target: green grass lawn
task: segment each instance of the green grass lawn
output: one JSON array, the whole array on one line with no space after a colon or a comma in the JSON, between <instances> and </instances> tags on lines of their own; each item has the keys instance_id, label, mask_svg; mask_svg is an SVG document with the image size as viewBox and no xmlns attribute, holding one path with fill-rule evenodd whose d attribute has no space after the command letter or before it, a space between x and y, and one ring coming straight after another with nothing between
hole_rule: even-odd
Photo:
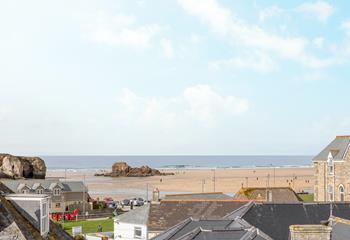
<instances>
[{"instance_id":1,"label":"green grass lawn","mask_svg":"<svg viewBox=\"0 0 350 240\"><path fill-rule=\"evenodd\" d=\"M102 219L96 220L82 220L74 221L64 222L64 230L70 234L72 234L72 227L78 226L82 226L82 229L83 233L93 233L97 232L98 226L99 225L103 226L102 227L103 232L113 231L113 218L108 218L110 219L106 219L100 220Z\"/></svg>"},{"instance_id":2,"label":"green grass lawn","mask_svg":"<svg viewBox=\"0 0 350 240\"><path fill-rule=\"evenodd\" d=\"M313 202L314 200L314 194L298 194L299 197L305 202Z\"/></svg>"}]
</instances>

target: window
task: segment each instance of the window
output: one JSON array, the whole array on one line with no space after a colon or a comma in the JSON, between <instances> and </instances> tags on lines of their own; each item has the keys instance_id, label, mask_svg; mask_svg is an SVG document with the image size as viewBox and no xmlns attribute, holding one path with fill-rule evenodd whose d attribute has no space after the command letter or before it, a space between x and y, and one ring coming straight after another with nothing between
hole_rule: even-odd
<instances>
[{"instance_id":1,"label":"window","mask_svg":"<svg viewBox=\"0 0 350 240\"><path fill-rule=\"evenodd\" d=\"M43 202L41 208L41 232L42 234L48 232L48 202Z\"/></svg>"},{"instance_id":2,"label":"window","mask_svg":"<svg viewBox=\"0 0 350 240\"><path fill-rule=\"evenodd\" d=\"M37 194L43 194L44 192L44 190L40 188L41 189L38 189L36 190Z\"/></svg>"},{"instance_id":3,"label":"window","mask_svg":"<svg viewBox=\"0 0 350 240\"><path fill-rule=\"evenodd\" d=\"M48 230L47 217L43 218L41 220L41 231L42 233L46 233Z\"/></svg>"},{"instance_id":4,"label":"window","mask_svg":"<svg viewBox=\"0 0 350 240\"><path fill-rule=\"evenodd\" d=\"M140 239L142 235L142 231L141 227L134 227L134 238Z\"/></svg>"},{"instance_id":5,"label":"window","mask_svg":"<svg viewBox=\"0 0 350 240\"><path fill-rule=\"evenodd\" d=\"M328 173L329 175L333 175L334 173L334 166L333 157L331 153L329 153L328 160L327 159L328 169Z\"/></svg>"},{"instance_id":6,"label":"window","mask_svg":"<svg viewBox=\"0 0 350 240\"><path fill-rule=\"evenodd\" d=\"M59 203L55 203L55 207L58 208L62 207L61 206L61 204Z\"/></svg>"},{"instance_id":7,"label":"window","mask_svg":"<svg viewBox=\"0 0 350 240\"><path fill-rule=\"evenodd\" d=\"M60 194L60 189L59 188L55 188L53 192L54 197L55 196L59 196Z\"/></svg>"},{"instance_id":8,"label":"window","mask_svg":"<svg viewBox=\"0 0 350 240\"><path fill-rule=\"evenodd\" d=\"M343 202L345 199L344 200L345 193L344 195L345 190L344 192L344 187L341 183L339 186L339 193L340 197L339 195L339 200Z\"/></svg>"},{"instance_id":9,"label":"window","mask_svg":"<svg viewBox=\"0 0 350 240\"><path fill-rule=\"evenodd\" d=\"M22 192L24 194L28 194L29 193L28 189L23 189Z\"/></svg>"},{"instance_id":10,"label":"window","mask_svg":"<svg viewBox=\"0 0 350 240\"><path fill-rule=\"evenodd\" d=\"M43 203L42 208L42 215L43 217L47 215L47 203Z\"/></svg>"}]
</instances>

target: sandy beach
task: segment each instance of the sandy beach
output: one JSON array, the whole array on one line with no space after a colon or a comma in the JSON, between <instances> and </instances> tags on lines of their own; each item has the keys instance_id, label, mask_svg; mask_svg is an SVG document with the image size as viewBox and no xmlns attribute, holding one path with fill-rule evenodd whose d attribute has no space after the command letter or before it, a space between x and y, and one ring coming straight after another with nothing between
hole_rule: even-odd
<instances>
[{"instance_id":1,"label":"sandy beach","mask_svg":"<svg viewBox=\"0 0 350 240\"><path fill-rule=\"evenodd\" d=\"M291 186L296 192L305 191L312 191L314 182L313 179L313 169L310 167L283 167L281 168L227 168L211 169L161 170L164 172L172 172L176 175L164 176L157 176L141 178L119 177L120 178L104 177L98 177L94 176L95 170L48 170L47 177L53 177L63 179L84 181L88 187L91 197L95 198L112 197L117 200L134 197L147 197L147 187L148 189L148 197L151 198L152 189L158 188L162 195L174 193L199 192L210 192L217 191L226 193L232 195L239 190L240 186L259 187L282 187Z\"/></svg>"}]
</instances>

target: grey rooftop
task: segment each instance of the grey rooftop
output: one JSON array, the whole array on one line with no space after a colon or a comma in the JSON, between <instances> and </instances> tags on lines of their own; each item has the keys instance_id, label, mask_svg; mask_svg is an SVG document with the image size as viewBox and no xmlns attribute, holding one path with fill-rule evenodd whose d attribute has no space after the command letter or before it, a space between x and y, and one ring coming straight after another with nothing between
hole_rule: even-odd
<instances>
[{"instance_id":1,"label":"grey rooftop","mask_svg":"<svg viewBox=\"0 0 350 240\"><path fill-rule=\"evenodd\" d=\"M145 205L133 209L128 212L117 216L116 219L118 222L129 223L137 224L142 225L146 225L148 221L149 212L150 206L150 204L145 204Z\"/></svg>"},{"instance_id":2,"label":"grey rooftop","mask_svg":"<svg viewBox=\"0 0 350 240\"><path fill-rule=\"evenodd\" d=\"M313 158L313 161L327 161L329 153L331 152L333 156L333 160L337 161L342 160L343 160L349 148L350 144L350 136L338 136L328 145L318 154Z\"/></svg>"},{"instance_id":3,"label":"grey rooftop","mask_svg":"<svg viewBox=\"0 0 350 240\"><path fill-rule=\"evenodd\" d=\"M26 180L2 180L3 184L14 192L18 192L19 188L25 185L26 186L33 190L34 190L40 186L47 190L52 190L53 187L58 186L64 191L67 192L82 192L85 190L87 193L87 189L86 187L83 183L82 181L64 181L40 179L30 179Z\"/></svg>"}]
</instances>

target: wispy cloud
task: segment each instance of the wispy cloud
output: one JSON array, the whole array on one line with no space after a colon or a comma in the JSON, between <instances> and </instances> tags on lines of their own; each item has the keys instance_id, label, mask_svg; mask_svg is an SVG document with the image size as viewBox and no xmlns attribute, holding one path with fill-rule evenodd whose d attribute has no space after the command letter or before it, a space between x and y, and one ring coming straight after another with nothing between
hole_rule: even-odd
<instances>
[{"instance_id":1,"label":"wispy cloud","mask_svg":"<svg viewBox=\"0 0 350 240\"><path fill-rule=\"evenodd\" d=\"M228 68L238 69L253 70L262 73L268 73L276 69L277 65L272 58L268 55L262 52L257 52L253 53L244 55L246 56L240 57L235 57L228 59L221 60L215 61L209 64L210 69L218 70Z\"/></svg>"},{"instance_id":2,"label":"wispy cloud","mask_svg":"<svg viewBox=\"0 0 350 240\"><path fill-rule=\"evenodd\" d=\"M199 18L201 22L209 26L210 29L221 36L230 39L228 40L237 44L272 54L275 54L279 57L289 59L302 64L308 67L314 68L323 67L334 64L336 61L333 59L323 59L310 55L306 50L310 42L307 38L301 37L282 36L278 34L268 32L258 26L246 23L232 14L230 10L224 7L220 6L216 0L178 0L179 3L186 12L194 16Z\"/></svg>"},{"instance_id":3,"label":"wispy cloud","mask_svg":"<svg viewBox=\"0 0 350 240\"><path fill-rule=\"evenodd\" d=\"M314 17L318 20L322 22L326 22L331 15L332 15L334 11L334 7L328 3L324 1L317 1L313 2L306 2L297 7L297 11L298 11L306 15L310 16L310 15Z\"/></svg>"},{"instance_id":4,"label":"wispy cloud","mask_svg":"<svg viewBox=\"0 0 350 240\"><path fill-rule=\"evenodd\" d=\"M165 57L169 59L173 58L174 56L174 50L172 42L169 39L163 38L160 43L161 43L162 49Z\"/></svg>"},{"instance_id":5,"label":"wispy cloud","mask_svg":"<svg viewBox=\"0 0 350 240\"><path fill-rule=\"evenodd\" d=\"M113 46L131 47L140 48L146 48L150 46L156 35L156 34L160 32L161 28L158 24L137 24L136 16L130 15L121 14L115 15L111 15L104 12L98 12L97 16L91 16L95 19L89 24L88 23L89 32L88 36L94 41L101 44L107 44Z\"/></svg>"},{"instance_id":6,"label":"wispy cloud","mask_svg":"<svg viewBox=\"0 0 350 240\"><path fill-rule=\"evenodd\" d=\"M246 99L228 95L229 96L222 95L215 91L209 85L196 85L184 89L181 95L167 98L154 96L146 97L139 96L131 90L127 88L124 89L118 98L118 102L120 106L118 115L119 119L128 124L140 124L145 125L154 124L159 127L174 127L178 124L189 124L194 121L203 124L203 126L210 126L220 119L245 113L249 108L249 104Z\"/></svg>"},{"instance_id":7,"label":"wispy cloud","mask_svg":"<svg viewBox=\"0 0 350 240\"><path fill-rule=\"evenodd\" d=\"M276 16L279 16L285 12L285 10L278 6L274 5L263 9L259 12L259 19L260 21L264 21L269 18Z\"/></svg>"},{"instance_id":8,"label":"wispy cloud","mask_svg":"<svg viewBox=\"0 0 350 240\"><path fill-rule=\"evenodd\" d=\"M344 31L347 36L350 37L350 20L342 22L341 27Z\"/></svg>"}]
</instances>

